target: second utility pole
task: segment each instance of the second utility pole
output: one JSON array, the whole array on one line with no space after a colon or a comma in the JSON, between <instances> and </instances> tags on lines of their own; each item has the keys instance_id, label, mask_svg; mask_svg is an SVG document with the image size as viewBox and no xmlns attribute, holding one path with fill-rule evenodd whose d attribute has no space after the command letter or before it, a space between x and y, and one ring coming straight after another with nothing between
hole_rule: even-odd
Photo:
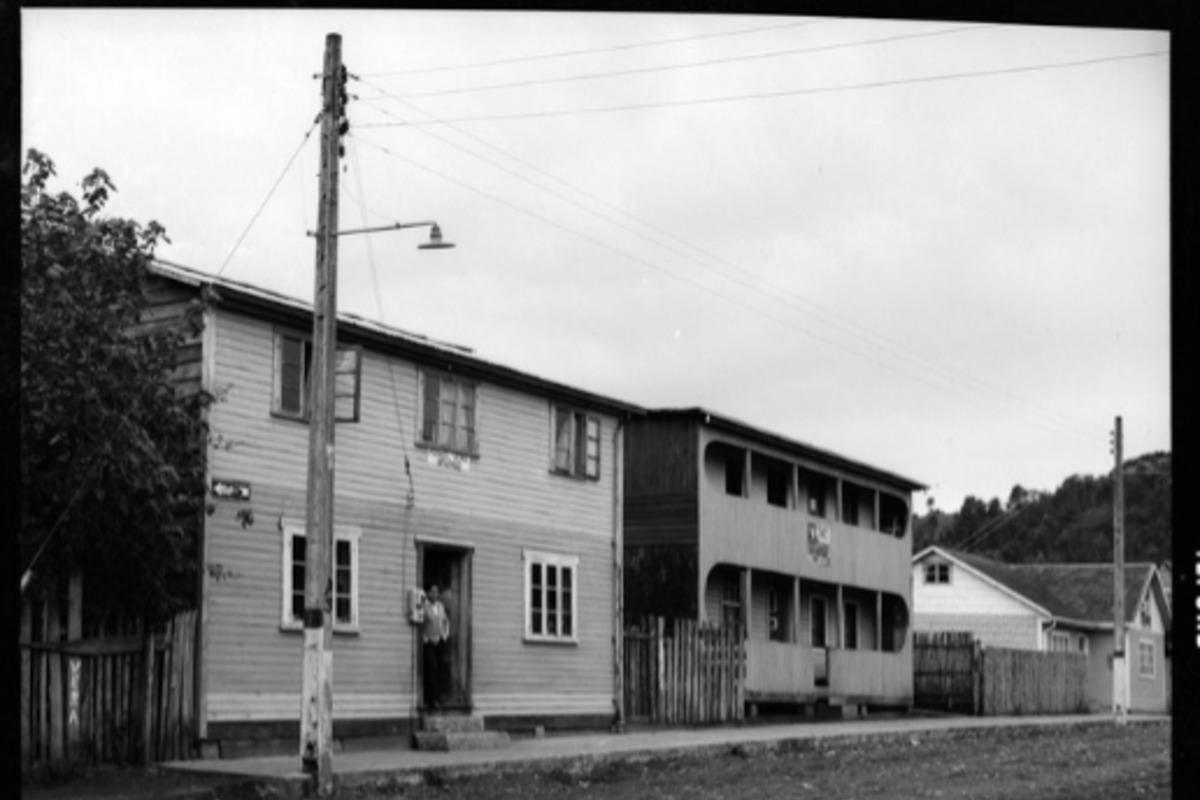
<instances>
[{"instance_id":1,"label":"second utility pole","mask_svg":"<svg viewBox=\"0 0 1200 800\"><path fill-rule=\"evenodd\" d=\"M1126 614L1124 575L1124 504L1123 481L1123 437L1121 416L1116 416L1113 439L1115 462L1113 476L1113 494L1114 570L1114 598L1113 602L1114 624L1113 683L1113 709L1117 724L1125 724L1128 705L1128 662L1126 650L1125 618Z\"/></svg>"},{"instance_id":2,"label":"second utility pole","mask_svg":"<svg viewBox=\"0 0 1200 800\"><path fill-rule=\"evenodd\" d=\"M338 188L341 122L345 99L340 34L327 34L324 60L319 200L315 278L312 364L309 373L309 463L307 484L303 672L300 739L303 771L312 777L317 796L326 797L333 793L332 702L332 611L331 558L333 549L334 459L334 392L335 388Z\"/></svg>"}]
</instances>

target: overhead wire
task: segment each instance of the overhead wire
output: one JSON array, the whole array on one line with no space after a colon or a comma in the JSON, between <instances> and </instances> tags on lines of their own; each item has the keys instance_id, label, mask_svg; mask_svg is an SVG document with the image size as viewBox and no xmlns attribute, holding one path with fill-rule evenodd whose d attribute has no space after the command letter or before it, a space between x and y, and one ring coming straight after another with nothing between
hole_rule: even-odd
<instances>
[{"instance_id":1,"label":"overhead wire","mask_svg":"<svg viewBox=\"0 0 1200 800\"><path fill-rule=\"evenodd\" d=\"M1005 394L1014 402L1023 405L1034 413L1056 418L1055 424L1071 427L1083 436L1085 429L1077 427L1075 421L1055 414L1001 388L915 355L863 326L858 325L811 301L806 300L773 282L762 279L743 269L669 233L647 223L571 184L555 177L468 132L452 126L453 130L513 160L555 182L661 235L686 246L717 263L756 282L752 283L723 274L720 269L697 261L694 257L675 248L654 240L637 230L559 193L542 186L515 172L424 128L419 131L485 163L623 229L635 234L731 281L796 310L815 316L822 322L875 347L879 347L924 369L941 372L952 380L965 380L975 384L977 390ZM788 301L788 298L817 310L816 314L806 312ZM405 104L428 116L433 116L406 100ZM772 291L769 295L757 282L769 286ZM369 87L382 92L380 87L364 80Z\"/></svg>"},{"instance_id":2,"label":"overhead wire","mask_svg":"<svg viewBox=\"0 0 1200 800\"><path fill-rule=\"evenodd\" d=\"M824 24L839 20L820 19L736 30L622 44L598 48L578 49L526 56L520 56L466 64L435 67L419 68L386 72L365 73L362 77L387 77L422 74L451 71L459 71L565 58L671 45L695 41L724 38L763 32L771 32L794 28Z\"/></svg>"},{"instance_id":3,"label":"overhead wire","mask_svg":"<svg viewBox=\"0 0 1200 800\"><path fill-rule=\"evenodd\" d=\"M723 57L691 62L634 68L570 76L549 77L449 89L406 92L395 95L400 98L427 97L482 92L506 89L623 77L770 59L850 48L892 43L900 41L950 35L993 28L998 24L981 24L887 36L874 39L810 46L750 54Z\"/></svg>"},{"instance_id":4,"label":"overhead wire","mask_svg":"<svg viewBox=\"0 0 1200 800\"><path fill-rule=\"evenodd\" d=\"M1067 61L951 73L830 86L768 91L685 100L672 100L563 110L537 111L442 118L435 122L360 123L359 128L413 127L421 125L509 121L613 113L773 99L788 97L877 89L908 85L924 84L1091 66L1097 64L1169 55L1170 50L1157 50Z\"/></svg>"},{"instance_id":5,"label":"overhead wire","mask_svg":"<svg viewBox=\"0 0 1200 800\"><path fill-rule=\"evenodd\" d=\"M847 353L869 361L910 379L918 381L941 391L956 391L968 400L961 387L935 383L900 367L893 363L849 347L842 343L776 315L742 301L731 295L680 275L657 264L622 250L601 240L517 205L503 198L478 188L393 151L385 146L353 134L361 143L455 185L510 208L517 212L610 252L624 259L647 267L762 317L768 318ZM1039 422L1050 431L1069 436L1077 436L1072 432L1052 425L1046 421L1034 418L1034 422ZM1002 405L994 396L982 395L985 400ZM1090 437L1078 436L1079 441L1091 441Z\"/></svg>"},{"instance_id":6,"label":"overhead wire","mask_svg":"<svg viewBox=\"0 0 1200 800\"><path fill-rule=\"evenodd\" d=\"M217 272L217 277L221 276L235 254L261 214L297 158L313 132L320 123L320 116L318 116L303 137L299 145L270 189L248 224L237 240Z\"/></svg>"}]
</instances>

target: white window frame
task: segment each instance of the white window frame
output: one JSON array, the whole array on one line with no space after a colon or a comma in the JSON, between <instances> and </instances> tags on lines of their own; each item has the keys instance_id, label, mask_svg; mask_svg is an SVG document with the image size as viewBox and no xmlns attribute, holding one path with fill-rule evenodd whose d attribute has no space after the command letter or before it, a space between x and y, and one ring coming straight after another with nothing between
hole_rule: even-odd
<instances>
[{"instance_id":1,"label":"white window frame","mask_svg":"<svg viewBox=\"0 0 1200 800\"><path fill-rule=\"evenodd\" d=\"M571 644L579 644L579 632L578 600L580 591L579 557L525 549L523 553L524 591L524 640L528 642ZM562 574L565 569L571 572L570 606L571 630L569 634L562 634L562 613L558 615L557 633L551 634L546 632L547 604L543 593L541 632L534 633L533 581L532 576L534 564L541 567L543 592L548 588L546 578L548 567L558 571L556 607L561 613L563 588Z\"/></svg>"},{"instance_id":2,"label":"white window frame","mask_svg":"<svg viewBox=\"0 0 1200 800\"><path fill-rule=\"evenodd\" d=\"M951 584L951 565L947 562L932 562L926 564L923 573L925 584Z\"/></svg>"},{"instance_id":3,"label":"white window frame","mask_svg":"<svg viewBox=\"0 0 1200 800\"><path fill-rule=\"evenodd\" d=\"M432 369L418 368L417 414L415 428L417 446L439 451L455 453L473 458L479 455L480 392L478 382L451 373ZM436 429L430 437L426 428L426 413L427 387L430 381L437 381L437 396ZM450 417L446 419L443 391L448 384L454 386L456 395ZM469 408L469 419L461 418L464 408ZM449 442L443 435L443 429L447 425L449 429ZM469 404L463 401L463 392L469 392ZM466 439L465 444L458 441L464 435Z\"/></svg>"},{"instance_id":4,"label":"white window frame","mask_svg":"<svg viewBox=\"0 0 1200 800\"><path fill-rule=\"evenodd\" d=\"M296 537L305 538L305 523L297 521L285 521L282 526L282 549L281 572L282 596L280 626L282 630L303 630L303 617L294 616L292 612L293 591L303 591L303 587L295 587L293 583L293 542ZM333 631L339 633L358 633L360 629L359 587L361 582L361 564L359 556L359 543L362 530L356 526L337 525L334 530L335 550L337 542L348 542L350 547L351 586L349 595L351 616L347 623L336 619L336 602L331 612L334 616Z\"/></svg>"},{"instance_id":5,"label":"white window frame","mask_svg":"<svg viewBox=\"0 0 1200 800\"><path fill-rule=\"evenodd\" d=\"M302 421L309 421L311 411L310 407L309 374L313 348L311 335L298 333L289 330L277 329L273 333L272 404L272 415ZM336 351L335 362L335 391L334 402L335 420L339 422L358 422L360 418L362 352L360 347L354 346L347 347L339 346ZM283 408L283 349L288 340L299 342L301 349L299 409L295 410Z\"/></svg>"},{"instance_id":6,"label":"white window frame","mask_svg":"<svg viewBox=\"0 0 1200 800\"><path fill-rule=\"evenodd\" d=\"M1154 645L1154 641L1140 640L1138 643L1138 674L1140 678L1144 678L1153 679L1156 674L1156 662Z\"/></svg>"},{"instance_id":7,"label":"white window frame","mask_svg":"<svg viewBox=\"0 0 1200 800\"><path fill-rule=\"evenodd\" d=\"M1072 651L1071 642L1072 637L1068 632L1062 631L1050 631L1047 643L1047 651L1054 653L1068 653Z\"/></svg>"},{"instance_id":8,"label":"white window frame","mask_svg":"<svg viewBox=\"0 0 1200 800\"><path fill-rule=\"evenodd\" d=\"M550 407L550 471L555 474L570 476L582 480L599 481L601 470L602 427L600 418L571 407L552 403ZM566 424L560 426L560 420Z\"/></svg>"}]
</instances>

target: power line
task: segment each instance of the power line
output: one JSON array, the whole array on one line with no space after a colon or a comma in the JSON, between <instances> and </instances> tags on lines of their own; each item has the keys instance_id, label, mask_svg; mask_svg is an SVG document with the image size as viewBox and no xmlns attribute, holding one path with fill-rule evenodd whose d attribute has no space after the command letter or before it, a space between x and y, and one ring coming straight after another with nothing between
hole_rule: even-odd
<instances>
[{"instance_id":1,"label":"power line","mask_svg":"<svg viewBox=\"0 0 1200 800\"><path fill-rule=\"evenodd\" d=\"M742 301L732 296L678 274L650 261L631 254L589 235L516 205L500 197L468 184L395 152L384 146L357 136L358 141L390 156L488 199L506 206L522 214L610 252L626 260L645 266L744 309L763 318L770 319L854 356L867 360L910 379L918 381L938 390L956 392L965 399L975 403L976 399L964 394L965 389L955 385L938 384L870 354L850 348L838 341ZM1051 425L1047 421L1034 419L1052 432L1068 436L1077 436L1079 441L1090 441L1091 437L1078 436L1072 431ZM983 394L984 398L995 404L1004 405L991 395Z\"/></svg>"},{"instance_id":2,"label":"power line","mask_svg":"<svg viewBox=\"0 0 1200 800\"><path fill-rule=\"evenodd\" d=\"M1040 414L1049 421L1091 438L1091 429L1076 426L1075 420L1057 415L999 387L915 355L872 331L845 319L834 312L794 294L784 287L759 277L684 240L643 221L573 185L553 176L470 133L451 125L453 130L478 142L592 201L609 209L660 235L684 245L712 261L754 281L754 284L724 274L720 268L699 262L693 256L649 237L634 228L536 183L521 175L447 139L422 128L420 132L459 150L534 187L617 226L746 288L764 295L784 305L816 317L820 321L875 347L880 347L924 369L942 373L951 380L966 381L975 384L974 390L1006 394L1012 402L1025 406L1031 413ZM817 314L799 308L787 298L816 310ZM405 100L405 104L427 116L434 116ZM773 290L769 295L758 282ZM390 116L396 116L389 111L382 110ZM372 88L382 91L378 87L368 83Z\"/></svg>"},{"instance_id":3,"label":"power line","mask_svg":"<svg viewBox=\"0 0 1200 800\"><path fill-rule=\"evenodd\" d=\"M563 51L527 56L521 56L469 64L414 69L366 74L364 77L388 77L465 70L563 58L643 48L663 46L702 40L731 37L767 31L778 31L793 28L824 24L835 20L816 20L812 21L789 23L781 25L763 26L732 31L647 41L606 47Z\"/></svg>"},{"instance_id":4,"label":"power line","mask_svg":"<svg viewBox=\"0 0 1200 800\"><path fill-rule=\"evenodd\" d=\"M899 41L949 35L996 27L994 24L957 27L848 42L786 49L754 54L731 56L678 64L671 64L577 75L533 79L453 89L407 92L395 96L401 98L426 97L480 92L543 85L558 84L638 75L784 57L797 55L890 43Z\"/></svg>"},{"instance_id":5,"label":"power line","mask_svg":"<svg viewBox=\"0 0 1200 800\"><path fill-rule=\"evenodd\" d=\"M507 121L634 111L770 99L871 89L997 76L1088 66L1104 63L1168 55L1169 50L1154 51L1061 62L972 71L843 85L763 92L688 100L663 101L556 111L540 111L505 114L483 115L442 119L437 122L375 123L359 124L359 128L400 127L414 127L419 125Z\"/></svg>"},{"instance_id":6,"label":"power line","mask_svg":"<svg viewBox=\"0 0 1200 800\"><path fill-rule=\"evenodd\" d=\"M246 227L240 236L215 275L220 277L244 240L289 170L320 121L319 116L305 134L300 144L289 160Z\"/></svg>"}]
</instances>

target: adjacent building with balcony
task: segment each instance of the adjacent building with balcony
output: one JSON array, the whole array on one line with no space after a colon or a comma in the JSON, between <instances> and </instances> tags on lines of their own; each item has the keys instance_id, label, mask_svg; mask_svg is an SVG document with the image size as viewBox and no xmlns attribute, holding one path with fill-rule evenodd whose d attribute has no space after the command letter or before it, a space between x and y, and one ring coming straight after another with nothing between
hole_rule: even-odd
<instances>
[{"instance_id":1,"label":"adjacent building with balcony","mask_svg":"<svg viewBox=\"0 0 1200 800\"><path fill-rule=\"evenodd\" d=\"M633 624L648 614L738 626L746 633L746 696L748 704L773 703L840 706L849 714L867 706L911 706L912 697L910 494L926 487L916 481L698 408L654 411L627 421L624 486L623 567L626 624Z\"/></svg>"}]
</instances>

